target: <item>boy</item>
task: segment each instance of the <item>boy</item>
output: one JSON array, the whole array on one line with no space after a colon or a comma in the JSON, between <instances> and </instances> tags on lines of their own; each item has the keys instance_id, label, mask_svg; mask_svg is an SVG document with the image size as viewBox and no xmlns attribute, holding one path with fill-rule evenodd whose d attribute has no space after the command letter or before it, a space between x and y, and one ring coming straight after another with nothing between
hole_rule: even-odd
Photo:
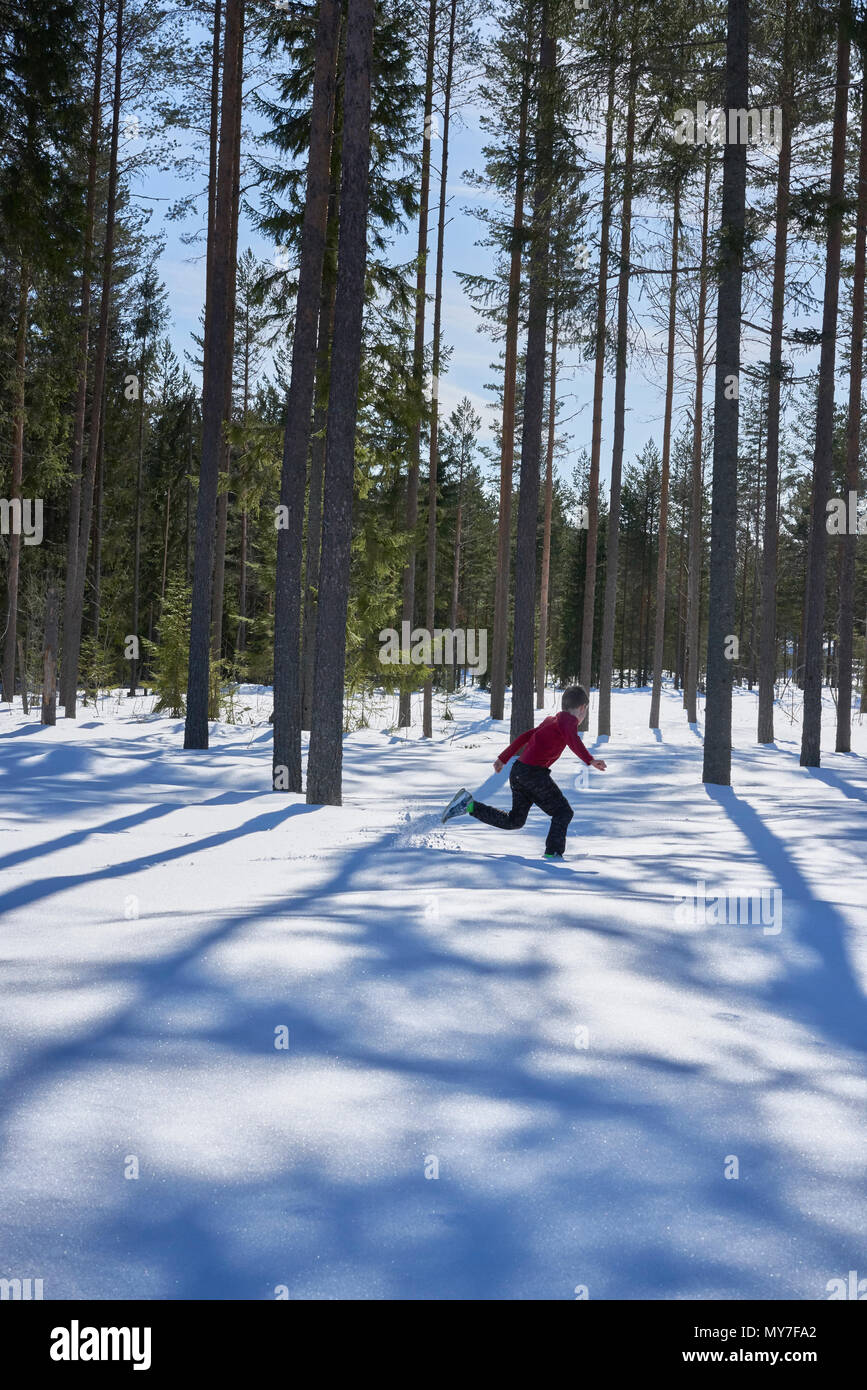
<instances>
[{"instance_id":1,"label":"boy","mask_svg":"<svg viewBox=\"0 0 867 1390\"><path fill-rule=\"evenodd\" d=\"M520 749L524 751L511 768L510 781L513 798L512 808L508 813L475 801L465 788L454 797L441 818L444 822L466 812L484 823L504 829L517 829L524 826L531 806L535 804L552 818L543 858L551 860L563 860L567 829L573 815L572 808L551 777L550 768L567 746L586 764L600 771L606 771L606 762L591 756L578 735L578 729L587 712L588 696L582 686L571 686L563 692L560 714L546 718L539 726L520 735L493 763L497 773Z\"/></svg>"}]
</instances>

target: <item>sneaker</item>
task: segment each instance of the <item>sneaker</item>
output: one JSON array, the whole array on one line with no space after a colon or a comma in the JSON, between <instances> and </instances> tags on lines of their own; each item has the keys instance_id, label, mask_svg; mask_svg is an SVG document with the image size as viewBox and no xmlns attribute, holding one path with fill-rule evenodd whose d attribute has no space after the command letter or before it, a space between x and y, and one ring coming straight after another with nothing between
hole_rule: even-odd
<instances>
[{"instance_id":1,"label":"sneaker","mask_svg":"<svg viewBox=\"0 0 867 1390\"><path fill-rule=\"evenodd\" d=\"M564 855L560 853L554 853L544 852L543 858L546 860L564 862Z\"/></svg>"},{"instance_id":2,"label":"sneaker","mask_svg":"<svg viewBox=\"0 0 867 1390\"><path fill-rule=\"evenodd\" d=\"M451 819L462 815L466 813L468 808L472 803L472 795L467 789L462 788L452 799L443 814L441 820L444 823Z\"/></svg>"}]
</instances>

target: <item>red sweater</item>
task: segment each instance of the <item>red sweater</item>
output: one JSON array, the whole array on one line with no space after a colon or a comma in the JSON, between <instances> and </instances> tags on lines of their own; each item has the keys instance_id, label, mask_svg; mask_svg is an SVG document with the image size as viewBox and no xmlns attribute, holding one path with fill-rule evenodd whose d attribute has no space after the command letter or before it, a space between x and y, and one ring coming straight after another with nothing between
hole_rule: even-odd
<instances>
[{"instance_id":1,"label":"red sweater","mask_svg":"<svg viewBox=\"0 0 867 1390\"><path fill-rule=\"evenodd\" d=\"M499 755L499 760L504 764L523 747L524 751L519 760L530 765L550 768L567 746L587 765L591 765L593 760L577 733L577 721L572 714L562 711L555 716L549 716L534 730L530 730L522 734Z\"/></svg>"}]
</instances>

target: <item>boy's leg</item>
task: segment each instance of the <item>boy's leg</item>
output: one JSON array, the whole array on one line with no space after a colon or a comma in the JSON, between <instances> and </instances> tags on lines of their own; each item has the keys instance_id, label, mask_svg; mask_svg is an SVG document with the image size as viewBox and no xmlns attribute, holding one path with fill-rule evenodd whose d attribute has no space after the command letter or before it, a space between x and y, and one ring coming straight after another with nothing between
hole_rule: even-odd
<instances>
[{"instance_id":1,"label":"boy's leg","mask_svg":"<svg viewBox=\"0 0 867 1390\"><path fill-rule=\"evenodd\" d=\"M567 799L546 770L547 774L544 779L539 779L538 787L533 797L535 804L552 818L546 841L545 852L549 854L564 854L567 830L574 813Z\"/></svg>"},{"instance_id":2,"label":"boy's leg","mask_svg":"<svg viewBox=\"0 0 867 1390\"><path fill-rule=\"evenodd\" d=\"M533 800L532 796L522 786L516 774L517 763L510 773L510 785L513 797L513 802L511 811L507 812L473 800L470 815L482 822L503 829L520 829L526 822Z\"/></svg>"}]
</instances>

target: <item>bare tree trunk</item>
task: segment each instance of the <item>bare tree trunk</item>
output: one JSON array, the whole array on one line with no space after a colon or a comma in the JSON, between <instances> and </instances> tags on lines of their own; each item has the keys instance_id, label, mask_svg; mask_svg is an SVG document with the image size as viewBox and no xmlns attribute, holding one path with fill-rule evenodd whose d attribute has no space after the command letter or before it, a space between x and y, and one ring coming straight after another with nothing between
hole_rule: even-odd
<instances>
[{"instance_id":1,"label":"bare tree trunk","mask_svg":"<svg viewBox=\"0 0 867 1390\"><path fill-rule=\"evenodd\" d=\"M94 641L98 639L101 619L101 598L103 515L105 472L105 401L101 412L99 441L97 461L96 490L92 537L92 585L93 589L92 608L92 625Z\"/></svg>"},{"instance_id":2,"label":"bare tree trunk","mask_svg":"<svg viewBox=\"0 0 867 1390\"><path fill-rule=\"evenodd\" d=\"M64 634L72 628L76 586L75 575L77 563L81 500L82 469L87 398L90 314L92 291L92 265L99 144L102 125L101 102L106 0L99 0L93 86L92 90L86 201L85 209L79 318L79 334L76 365L77 390L73 427L71 467L72 477L69 505L66 576L64 598ZM68 688L65 661L61 671L64 705ZM74 687L69 694L74 699Z\"/></svg>"},{"instance_id":3,"label":"bare tree trunk","mask_svg":"<svg viewBox=\"0 0 867 1390\"><path fill-rule=\"evenodd\" d=\"M302 791L301 744L301 576L305 488L312 422L317 352L317 334L326 244L340 15L339 0L322 0L318 19L305 211L302 231L301 252L281 480L281 502L288 524L278 530L275 599L274 693L274 735L272 777L274 790ZM351 451L354 434L356 400L352 393L352 437L344 438L341 445ZM365 154L365 200L366 204L367 158Z\"/></svg>"},{"instance_id":4,"label":"bare tree trunk","mask_svg":"<svg viewBox=\"0 0 867 1390\"><path fill-rule=\"evenodd\" d=\"M697 725L697 699L700 662L702 541L703 537L703 435L706 313L708 277L708 241L711 169L710 151L706 156L699 292L696 337L696 383L694 404L690 518L688 552L687 607L685 642L684 702L689 723Z\"/></svg>"},{"instance_id":5,"label":"bare tree trunk","mask_svg":"<svg viewBox=\"0 0 867 1390\"><path fill-rule=\"evenodd\" d=\"M436 580L437 496L439 405L439 376L441 360L441 330L444 242L451 101L454 61L457 0L451 0L450 23L445 77L442 147L434 308L429 468L427 533L426 624L428 631L432 632L435 622ZM423 737L432 738L433 685L429 680L423 687Z\"/></svg>"},{"instance_id":6,"label":"bare tree trunk","mask_svg":"<svg viewBox=\"0 0 867 1390\"><path fill-rule=\"evenodd\" d=\"M661 472L656 604L653 656L653 681L649 725L651 729L659 729L665 628L665 613L667 590L668 520L671 435L674 383L674 365L675 347L681 182L677 174L674 188L672 241L671 246L671 277L669 299L669 330L667 350L667 367Z\"/></svg>"},{"instance_id":7,"label":"bare tree trunk","mask_svg":"<svg viewBox=\"0 0 867 1390\"><path fill-rule=\"evenodd\" d=\"M227 354L231 358L233 343L233 325L230 319L233 268L237 254L232 238L237 130L237 107L241 97L240 83L243 61L244 13L243 0L227 0L219 145L213 218L213 249L206 293L206 329L203 357L202 445L197 508L187 700L184 747L188 749L208 748L210 677L211 605L219 467L222 453Z\"/></svg>"},{"instance_id":8,"label":"bare tree trunk","mask_svg":"<svg viewBox=\"0 0 867 1390\"><path fill-rule=\"evenodd\" d=\"M777 654L776 613L779 489L779 438L783 363L782 359L788 219L790 198L792 90L791 43L792 0L786 0L781 94L783 118L777 181L774 274L772 291L766 450L762 574L761 626L758 689L758 717L757 740L761 745L774 743L774 704Z\"/></svg>"},{"instance_id":9,"label":"bare tree trunk","mask_svg":"<svg viewBox=\"0 0 867 1390\"><path fill-rule=\"evenodd\" d=\"M43 687L42 695L41 724L54 726L56 722L56 677L59 605L56 589L52 585L47 591L44 630Z\"/></svg>"},{"instance_id":10,"label":"bare tree trunk","mask_svg":"<svg viewBox=\"0 0 867 1390\"><path fill-rule=\"evenodd\" d=\"M10 500L21 503L23 478L26 351L29 316L29 269L22 258L19 270L19 287L15 350L15 361L11 481ZM3 693L11 708L14 698L19 578L22 537L21 528L13 524L10 530L7 581L7 621L3 659L2 678Z\"/></svg>"},{"instance_id":11,"label":"bare tree trunk","mask_svg":"<svg viewBox=\"0 0 867 1390\"><path fill-rule=\"evenodd\" d=\"M549 410L544 503L544 516L540 590L536 680L536 709L544 709L547 665L548 618L550 571L553 492L553 462L556 420L557 359L559 325L559 305L555 286L552 310L552 334L549 376Z\"/></svg>"},{"instance_id":12,"label":"bare tree trunk","mask_svg":"<svg viewBox=\"0 0 867 1390\"><path fill-rule=\"evenodd\" d=\"M600 664L598 730L599 736L611 736L611 688L614 654L615 626L618 568L621 485L625 429L625 396L628 346L628 302L632 207L633 171L635 136L637 69L634 37L630 47L630 71L621 217L621 239L618 290L618 312L613 443L606 558L606 572Z\"/></svg>"},{"instance_id":13,"label":"bare tree trunk","mask_svg":"<svg viewBox=\"0 0 867 1390\"><path fill-rule=\"evenodd\" d=\"M580 665L580 681L589 693L592 683L592 662L599 521L599 480L602 436L607 313L607 287L611 214L611 176L613 153L614 109L616 64L613 57L610 62L606 118L606 137L604 161L596 326L595 331L595 356L591 459L588 489L588 522ZM589 726L589 708L580 729L586 731Z\"/></svg>"},{"instance_id":14,"label":"bare tree trunk","mask_svg":"<svg viewBox=\"0 0 867 1390\"><path fill-rule=\"evenodd\" d=\"M22 711L25 716L29 714L29 707L27 685L27 677L24 640L18 635L17 642L17 646L19 670L19 676L21 689Z\"/></svg>"},{"instance_id":15,"label":"bare tree trunk","mask_svg":"<svg viewBox=\"0 0 867 1390\"><path fill-rule=\"evenodd\" d=\"M118 150L123 60L123 34L124 0L117 0L113 102L99 323L95 353L88 452L82 487L77 548L71 595L69 577L67 583L68 608L65 616L63 661L63 694L66 718L75 718L87 565L105 387L115 238L118 171Z\"/></svg>"},{"instance_id":16,"label":"bare tree trunk","mask_svg":"<svg viewBox=\"0 0 867 1390\"><path fill-rule=\"evenodd\" d=\"M865 297L865 254L867 250L867 80L862 80L862 94L856 235L853 286L853 315L850 363L850 384L847 427L846 476L847 497L858 490L863 368ZM842 539L839 618L838 691L836 752L851 752L851 714L853 682L854 595L856 535L848 530Z\"/></svg>"},{"instance_id":17,"label":"bare tree trunk","mask_svg":"<svg viewBox=\"0 0 867 1390\"><path fill-rule=\"evenodd\" d=\"M843 221L846 133L851 40L850 36L851 10L849 0L842 0L838 35L825 279L812 495L805 599L804 690L801 766L818 767L821 761L822 676L825 608L825 563L827 547L826 510L832 471L836 344Z\"/></svg>"},{"instance_id":18,"label":"bare tree trunk","mask_svg":"<svg viewBox=\"0 0 867 1390\"><path fill-rule=\"evenodd\" d=\"M712 504L706 714L703 768L704 783L730 786L732 690L733 669L729 644L735 620L739 411L738 394L732 394L740 375L741 320L747 166L746 144L727 142L723 159L722 229L717 315ZM749 0L728 0L726 79L726 109L730 112L748 108L749 27Z\"/></svg>"},{"instance_id":19,"label":"bare tree trunk","mask_svg":"<svg viewBox=\"0 0 867 1390\"><path fill-rule=\"evenodd\" d=\"M456 631L457 623L460 573L462 538L463 504L465 457L464 450L462 447L460 458L458 498L454 544L454 552L450 608L449 627L452 632ZM456 687L456 667L453 661L450 668L449 688L453 691Z\"/></svg>"},{"instance_id":20,"label":"bare tree trunk","mask_svg":"<svg viewBox=\"0 0 867 1390\"><path fill-rule=\"evenodd\" d=\"M532 55L532 32L528 32L519 118L515 191L506 320L497 552L490 689L490 709L492 719L503 720L508 656L512 497L514 477L514 453L521 279L524 223L525 173L529 103L529 67Z\"/></svg>"},{"instance_id":21,"label":"bare tree trunk","mask_svg":"<svg viewBox=\"0 0 867 1390\"><path fill-rule=\"evenodd\" d=\"M322 561L317 622L315 707L308 762L307 803L340 805L342 801L342 741L347 618L350 570L355 447L367 249L367 218L369 187L371 84L374 15L374 0L349 0L347 26L343 148L337 290L328 413Z\"/></svg>"},{"instance_id":22,"label":"bare tree trunk","mask_svg":"<svg viewBox=\"0 0 867 1390\"><path fill-rule=\"evenodd\" d=\"M164 549L161 582L161 606L164 600L166 588L167 576L167 567L169 543L170 518L171 514L171 484L169 483L167 489L164 535Z\"/></svg>"},{"instance_id":23,"label":"bare tree trunk","mask_svg":"<svg viewBox=\"0 0 867 1390\"><path fill-rule=\"evenodd\" d=\"M325 465L329 367L335 308L336 275L326 262L323 278L317 356L315 399L308 488L308 505L304 603L302 638L302 729L310 731L314 701L317 600L320 565L323 487ZM333 190L333 214L329 212L329 226L332 215L337 219L337 198L339 189Z\"/></svg>"},{"instance_id":24,"label":"bare tree trunk","mask_svg":"<svg viewBox=\"0 0 867 1390\"><path fill-rule=\"evenodd\" d=\"M416 532L418 524L418 510L421 422L425 408L424 395L424 337L431 157L433 92L437 7L437 0L430 0L425 75L424 119L418 232L413 360L413 386L418 417L412 428L406 490L405 526L411 537L402 583L402 623L413 623L415 606ZM409 728L411 722L411 691L400 692L398 725Z\"/></svg>"},{"instance_id":25,"label":"bare tree trunk","mask_svg":"<svg viewBox=\"0 0 867 1390\"><path fill-rule=\"evenodd\" d=\"M139 365L138 385L139 397L135 517L134 532L133 596L131 633L135 635L138 642L140 591L141 528L142 514L142 495L144 460L144 377L146 354L147 337L146 332L143 336ZM137 691L138 677L138 661L135 656L131 659L129 696L134 697Z\"/></svg>"}]
</instances>

